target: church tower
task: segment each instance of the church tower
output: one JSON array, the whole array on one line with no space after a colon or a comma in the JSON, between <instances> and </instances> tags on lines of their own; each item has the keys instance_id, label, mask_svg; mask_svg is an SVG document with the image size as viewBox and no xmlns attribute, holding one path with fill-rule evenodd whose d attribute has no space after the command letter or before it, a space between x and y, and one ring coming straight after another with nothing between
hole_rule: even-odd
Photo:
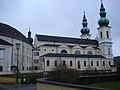
<instances>
[{"instance_id":1,"label":"church tower","mask_svg":"<svg viewBox=\"0 0 120 90\"><path fill-rule=\"evenodd\" d=\"M97 28L98 30L99 43L99 47L100 47L102 52L100 53L105 57L107 58L105 59L112 60L113 60L112 47L111 32L111 27L109 25L109 21L107 17L106 19L106 13L103 3L103 1L101 0L101 6L99 16L100 14L100 18L98 22L99 26L99 28Z\"/></svg>"},{"instance_id":2,"label":"church tower","mask_svg":"<svg viewBox=\"0 0 120 90\"><path fill-rule=\"evenodd\" d=\"M82 35L80 37L83 39L88 39L92 36L88 33L90 33L90 29L86 26L88 25L87 20L85 14L85 10L84 12L83 21L82 19L83 23L82 21L83 28L81 30Z\"/></svg>"},{"instance_id":3,"label":"church tower","mask_svg":"<svg viewBox=\"0 0 120 90\"><path fill-rule=\"evenodd\" d=\"M33 42L33 38L31 38L31 32L29 27L28 37L29 38L27 38L31 45Z\"/></svg>"}]
</instances>

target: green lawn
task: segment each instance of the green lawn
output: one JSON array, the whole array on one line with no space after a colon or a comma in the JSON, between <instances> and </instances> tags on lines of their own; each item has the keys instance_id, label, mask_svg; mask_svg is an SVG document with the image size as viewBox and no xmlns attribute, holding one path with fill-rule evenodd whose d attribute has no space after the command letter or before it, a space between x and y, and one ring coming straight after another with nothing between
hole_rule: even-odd
<instances>
[{"instance_id":1,"label":"green lawn","mask_svg":"<svg viewBox=\"0 0 120 90\"><path fill-rule=\"evenodd\" d=\"M90 86L101 87L102 88L106 88L114 90L120 90L120 81L111 81L113 82L109 82L99 83L93 84Z\"/></svg>"}]
</instances>

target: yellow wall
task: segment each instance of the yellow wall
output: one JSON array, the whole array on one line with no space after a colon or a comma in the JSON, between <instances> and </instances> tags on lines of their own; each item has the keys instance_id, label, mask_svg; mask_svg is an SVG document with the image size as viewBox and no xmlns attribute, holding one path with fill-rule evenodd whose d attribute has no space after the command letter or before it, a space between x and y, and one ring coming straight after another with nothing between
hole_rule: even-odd
<instances>
[{"instance_id":1,"label":"yellow wall","mask_svg":"<svg viewBox=\"0 0 120 90\"><path fill-rule=\"evenodd\" d=\"M16 78L10 78L4 77L0 77L0 83L11 84L15 84L16 82ZM19 79L18 82L21 83L21 79Z\"/></svg>"},{"instance_id":2,"label":"yellow wall","mask_svg":"<svg viewBox=\"0 0 120 90\"><path fill-rule=\"evenodd\" d=\"M71 87L60 86L51 84L41 83L38 82L37 85L37 90L82 90L84 89L80 89Z\"/></svg>"}]
</instances>

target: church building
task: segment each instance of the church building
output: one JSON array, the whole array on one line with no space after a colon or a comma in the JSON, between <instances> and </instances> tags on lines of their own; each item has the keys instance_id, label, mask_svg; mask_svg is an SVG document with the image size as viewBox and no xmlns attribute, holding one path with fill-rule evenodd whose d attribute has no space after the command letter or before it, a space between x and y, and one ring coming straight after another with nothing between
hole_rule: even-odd
<instances>
[{"instance_id":1,"label":"church building","mask_svg":"<svg viewBox=\"0 0 120 90\"><path fill-rule=\"evenodd\" d=\"M54 36L44 35L40 35L36 34L34 44L33 59L33 66L35 70L39 70L50 71L57 67L58 66L66 66L69 68L71 68L79 70L96 70L94 69L101 70L106 70L111 71L113 70L111 66L112 64L113 66L113 62L112 45L111 28L109 25L109 21L106 16L106 12L102 1L101 0L100 14L99 12L100 18L98 21L99 27L97 28L98 32L98 37L95 39L91 39L90 30L87 26L88 24L87 19L84 12L82 25L83 25L82 29L81 30L81 34L80 38L66 37Z\"/></svg>"},{"instance_id":2,"label":"church building","mask_svg":"<svg viewBox=\"0 0 120 90\"><path fill-rule=\"evenodd\" d=\"M24 71L28 71L32 69L32 51L33 47L32 45L33 39L31 37L31 33L29 30L28 35L27 39L21 32L14 28L6 24L2 23L0 23L0 72L4 74L4 72L13 71L14 69L14 71L18 69L16 68L18 68L20 72L24 70Z\"/></svg>"}]
</instances>

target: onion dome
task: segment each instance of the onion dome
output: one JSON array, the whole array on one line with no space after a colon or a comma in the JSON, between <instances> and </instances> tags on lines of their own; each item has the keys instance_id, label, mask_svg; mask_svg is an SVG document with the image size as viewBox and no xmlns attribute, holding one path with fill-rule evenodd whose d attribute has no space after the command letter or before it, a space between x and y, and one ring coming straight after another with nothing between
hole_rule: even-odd
<instances>
[{"instance_id":1,"label":"onion dome","mask_svg":"<svg viewBox=\"0 0 120 90\"><path fill-rule=\"evenodd\" d=\"M106 19L106 12L104 7L103 4L102 0L101 0L101 4L100 13L99 13L101 18L99 19L98 23L100 27L103 26L108 26L109 25L109 21L107 17Z\"/></svg>"},{"instance_id":2,"label":"onion dome","mask_svg":"<svg viewBox=\"0 0 120 90\"><path fill-rule=\"evenodd\" d=\"M27 38L30 43L32 44L33 42L33 38L31 38L31 32L29 27L28 37L29 38Z\"/></svg>"},{"instance_id":3,"label":"onion dome","mask_svg":"<svg viewBox=\"0 0 120 90\"><path fill-rule=\"evenodd\" d=\"M82 35L87 34L89 35L90 31L88 27L86 26L88 25L87 20L85 14L85 13L84 11L83 22L82 21L83 28L81 30Z\"/></svg>"}]
</instances>

